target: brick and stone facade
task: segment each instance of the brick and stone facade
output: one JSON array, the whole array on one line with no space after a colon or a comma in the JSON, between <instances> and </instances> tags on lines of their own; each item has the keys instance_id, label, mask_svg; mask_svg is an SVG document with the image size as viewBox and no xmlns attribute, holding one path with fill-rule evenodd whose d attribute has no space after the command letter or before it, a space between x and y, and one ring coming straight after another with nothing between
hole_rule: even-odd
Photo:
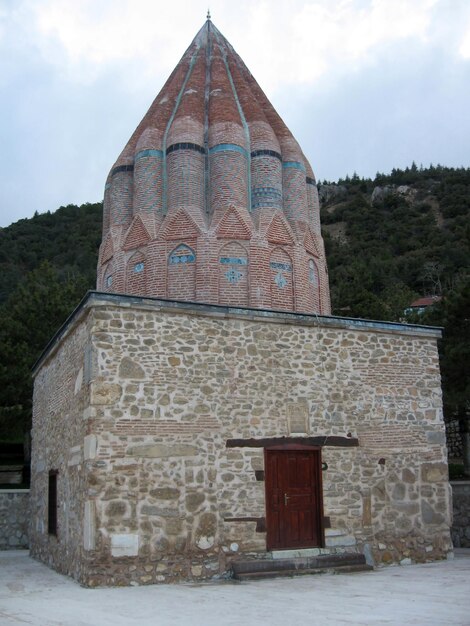
<instances>
[{"instance_id":1,"label":"brick and stone facade","mask_svg":"<svg viewBox=\"0 0 470 626\"><path fill-rule=\"evenodd\" d=\"M323 464L323 494L324 537L319 550L370 552L378 563L422 561L444 558L452 548L450 537L450 500L436 339L441 331L425 327L160 301L148 298L91 293L55 338L35 369L31 511L32 521L31 554L87 585L145 583L210 578L228 573L232 560L266 556L264 446L289 442L318 446ZM57 471L58 506L57 535L48 534L47 492L49 472Z\"/></svg>"},{"instance_id":2,"label":"brick and stone facade","mask_svg":"<svg viewBox=\"0 0 470 626\"><path fill-rule=\"evenodd\" d=\"M320 228L318 196L313 173L302 151L232 47L208 20L184 55L111 170L105 190L103 238L99 257L97 291L89 294L51 342L35 367L31 485L31 554L88 586L199 580L228 575L235 559L263 559L274 548L307 547L320 556L362 554L377 563L423 561L444 558L450 550L450 502L437 347L440 329L330 317L328 279Z\"/></svg>"},{"instance_id":3,"label":"brick and stone facade","mask_svg":"<svg viewBox=\"0 0 470 626\"><path fill-rule=\"evenodd\" d=\"M100 291L153 296L178 300L323 314L330 314L328 276L320 225L318 194L314 174L300 147L233 48L209 19L191 44L111 169L105 188L103 234L98 266L97 287Z\"/></svg>"}]
</instances>

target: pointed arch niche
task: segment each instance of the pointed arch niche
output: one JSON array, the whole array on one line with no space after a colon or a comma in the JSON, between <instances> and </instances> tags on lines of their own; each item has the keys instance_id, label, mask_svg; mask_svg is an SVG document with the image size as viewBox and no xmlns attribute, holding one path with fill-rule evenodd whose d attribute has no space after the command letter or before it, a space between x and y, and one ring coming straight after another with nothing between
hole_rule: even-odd
<instances>
[{"instance_id":1,"label":"pointed arch niche","mask_svg":"<svg viewBox=\"0 0 470 626\"><path fill-rule=\"evenodd\" d=\"M172 249L168 256L167 269L167 288L168 298L176 300L195 301L196 297L196 253L193 247L185 243L181 243Z\"/></svg>"},{"instance_id":2,"label":"pointed arch niche","mask_svg":"<svg viewBox=\"0 0 470 626\"><path fill-rule=\"evenodd\" d=\"M269 265L270 273L271 299L271 308L275 310L294 310L293 283L293 263L291 258L282 248L275 248L272 252Z\"/></svg>"},{"instance_id":3,"label":"pointed arch niche","mask_svg":"<svg viewBox=\"0 0 470 626\"><path fill-rule=\"evenodd\" d=\"M308 268L307 270L308 274L309 296L309 300L313 307L313 311L316 313L321 313L320 298L320 287L319 272L318 268L317 261L313 256L308 256Z\"/></svg>"},{"instance_id":4,"label":"pointed arch niche","mask_svg":"<svg viewBox=\"0 0 470 626\"><path fill-rule=\"evenodd\" d=\"M102 271L101 282L102 287L101 288L103 292L115 292L115 267L113 262L108 262L104 267Z\"/></svg>"},{"instance_id":5,"label":"pointed arch niche","mask_svg":"<svg viewBox=\"0 0 470 626\"><path fill-rule=\"evenodd\" d=\"M140 295L146 293L146 273L147 275L146 259L145 255L140 251L132 255L128 261L126 271L126 293L134 295Z\"/></svg>"},{"instance_id":6,"label":"pointed arch niche","mask_svg":"<svg viewBox=\"0 0 470 626\"><path fill-rule=\"evenodd\" d=\"M218 299L219 304L233 306L249 306L249 266L248 253L242 245L236 242L230 242L222 247L219 254L219 278L218 282L219 286Z\"/></svg>"}]
</instances>

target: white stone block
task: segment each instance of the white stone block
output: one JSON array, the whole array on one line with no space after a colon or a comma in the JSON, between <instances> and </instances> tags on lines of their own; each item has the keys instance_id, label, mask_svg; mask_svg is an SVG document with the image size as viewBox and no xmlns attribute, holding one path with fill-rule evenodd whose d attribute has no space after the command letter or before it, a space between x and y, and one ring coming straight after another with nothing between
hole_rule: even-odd
<instances>
[{"instance_id":1,"label":"white stone block","mask_svg":"<svg viewBox=\"0 0 470 626\"><path fill-rule=\"evenodd\" d=\"M69 449L69 457L68 466L73 466L78 465L82 462L81 446L74 446Z\"/></svg>"},{"instance_id":2,"label":"white stone block","mask_svg":"<svg viewBox=\"0 0 470 626\"><path fill-rule=\"evenodd\" d=\"M96 542L95 521L95 505L94 501L87 501L86 500L84 510L83 542L84 550L94 550Z\"/></svg>"},{"instance_id":3,"label":"white stone block","mask_svg":"<svg viewBox=\"0 0 470 626\"><path fill-rule=\"evenodd\" d=\"M96 435L88 435L84 437L84 459L86 460L95 459L97 450L97 439Z\"/></svg>"},{"instance_id":4,"label":"white stone block","mask_svg":"<svg viewBox=\"0 0 470 626\"><path fill-rule=\"evenodd\" d=\"M356 541L355 537L346 535L335 537L326 537L325 541L326 547L345 546L356 546Z\"/></svg>"},{"instance_id":5,"label":"white stone block","mask_svg":"<svg viewBox=\"0 0 470 626\"><path fill-rule=\"evenodd\" d=\"M326 529L325 530L325 537L341 536L345 534L344 530L338 529L328 528Z\"/></svg>"},{"instance_id":6,"label":"white stone block","mask_svg":"<svg viewBox=\"0 0 470 626\"><path fill-rule=\"evenodd\" d=\"M87 407L83 412L83 419L86 420L90 419L90 418L95 416L95 411L94 407Z\"/></svg>"},{"instance_id":7,"label":"white stone block","mask_svg":"<svg viewBox=\"0 0 470 626\"><path fill-rule=\"evenodd\" d=\"M273 559L282 559L301 558L308 557L317 556L321 554L321 548L303 548L305 549L289 550L274 550L270 553Z\"/></svg>"},{"instance_id":8,"label":"white stone block","mask_svg":"<svg viewBox=\"0 0 470 626\"><path fill-rule=\"evenodd\" d=\"M83 380L83 368L80 368L80 369L77 376L75 381L74 394L75 396L79 392L82 386Z\"/></svg>"},{"instance_id":9,"label":"white stone block","mask_svg":"<svg viewBox=\"0 0 470 626\"><path fill-rule=\"evenodd\" d=\"M113 557L134 556L138 556L139 542L139 538L138 534L132 534L128 533L118 534L112 533L114 534L110 534L111 540L111 553Z\"/></svg>"}]
</instances>

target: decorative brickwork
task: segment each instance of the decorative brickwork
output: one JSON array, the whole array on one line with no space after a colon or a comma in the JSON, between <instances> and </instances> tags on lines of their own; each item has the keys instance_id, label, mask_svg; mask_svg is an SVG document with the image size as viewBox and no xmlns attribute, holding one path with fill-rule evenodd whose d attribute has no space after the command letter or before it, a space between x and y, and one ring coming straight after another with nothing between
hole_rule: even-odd
<instances>
[{"instance_id":1,"label":"decorative brickwork","mask_svg":"<svg viewBox=\"0 0 470 626\"><path fill-rule=\"evenodd\" d=\"M39 362L35 373L30 540L33 555L87 585L114 585L212 578L227 573L234 559L266 556L265 447L292 444L320 446L323 465L323 514L328 521L322 549L330 553L371 552L377 562L424 561L444 558L450 549L450 495L436 341L439 331L423 327L205 306L95 293L88 296ZM220 251L218 269L246 273L246 251L239 242L228 242ZM57 536L47 533L47 484L50 470L57 470ZM290 278L289 257L280 248L273 251L273 274ZM195 266L187 243L171 252L187 259L170 265L177 270ZM233 283L239 289L244 277Z\"/></svg>"},{"instance_id":2,"label":"decorative brickwork","mask_svg":"<svg viewBox=\"0 0 470 626\"><path fill-rule=\"evenodd\" d=\"M313 172L299 146L230 44L208 19L188 49L113 166L105 188L103 235L98 267L97 289L109 292L123 292L168 298L192 299L197 302L217 303L307 312L330 313L328 281L323 245L321 240L318 196ZM247 262L242 279L233 271L227 284L219 266L220 240L247 241ZM171 249L161 243L169 240L177 242L191 241L197 256L194 268L175 269L175 275L185 273L184 285L176 286L172 271L164 272ZM269 262L275 245L283 246L292 266L288 287L284 286L285 277L273 282ZM129 273L130 258L137 249L144 255L146 276L133 279ZM319 279L315 288L309 279L307 251L315 256ZM108 281L110 260L113 264L113 279ZM313 244L311 230L318 241ZM185 275L192 271L191 280Z\"/></svg>"},{"instance_id":3,"label":"decorative brickwork","mask_svg":"<svg viewBox=\"0 0 470 626\"><path fill-rule=\"evenodd\" d=\"M128 231L124 240L123 247L124 250L131 250L147 244L150 240L150 236L145 227L140 216L138 214L134 219Z\"/></svg>"},{"instance_id":4,"label":"decorative brickwork","mask_svg":"<svg viewBox=\"0 0 470 626\"><path fill-rule=\"evenodd\" d=\"M249 276L248 254L245 248L238 243L233 242L225 245L221 250L219 254L219 304L241 306L249 306L248 274Z\"/></svg>"}]
</instances>

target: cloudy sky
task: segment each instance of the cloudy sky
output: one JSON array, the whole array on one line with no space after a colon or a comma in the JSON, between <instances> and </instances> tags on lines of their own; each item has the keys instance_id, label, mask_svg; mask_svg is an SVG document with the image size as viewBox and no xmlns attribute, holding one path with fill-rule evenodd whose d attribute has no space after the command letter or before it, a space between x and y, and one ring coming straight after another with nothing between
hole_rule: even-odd
<instances>
[{"instance_id":1,"label":"cloudy sky","mask_svg":"<svg viewBox=\"0 0 470 626\"><path fill-rule=\"evenodd\" d=\"M302 146L319 180L335 180L355 171L362 177L415 163L470 167L470 0L210 0L212 20L238 52ZM205 20L208 0L0 0L0 226L68 204L101 201L107 172L166 79Z\"/></svg>"}]
</instances>

